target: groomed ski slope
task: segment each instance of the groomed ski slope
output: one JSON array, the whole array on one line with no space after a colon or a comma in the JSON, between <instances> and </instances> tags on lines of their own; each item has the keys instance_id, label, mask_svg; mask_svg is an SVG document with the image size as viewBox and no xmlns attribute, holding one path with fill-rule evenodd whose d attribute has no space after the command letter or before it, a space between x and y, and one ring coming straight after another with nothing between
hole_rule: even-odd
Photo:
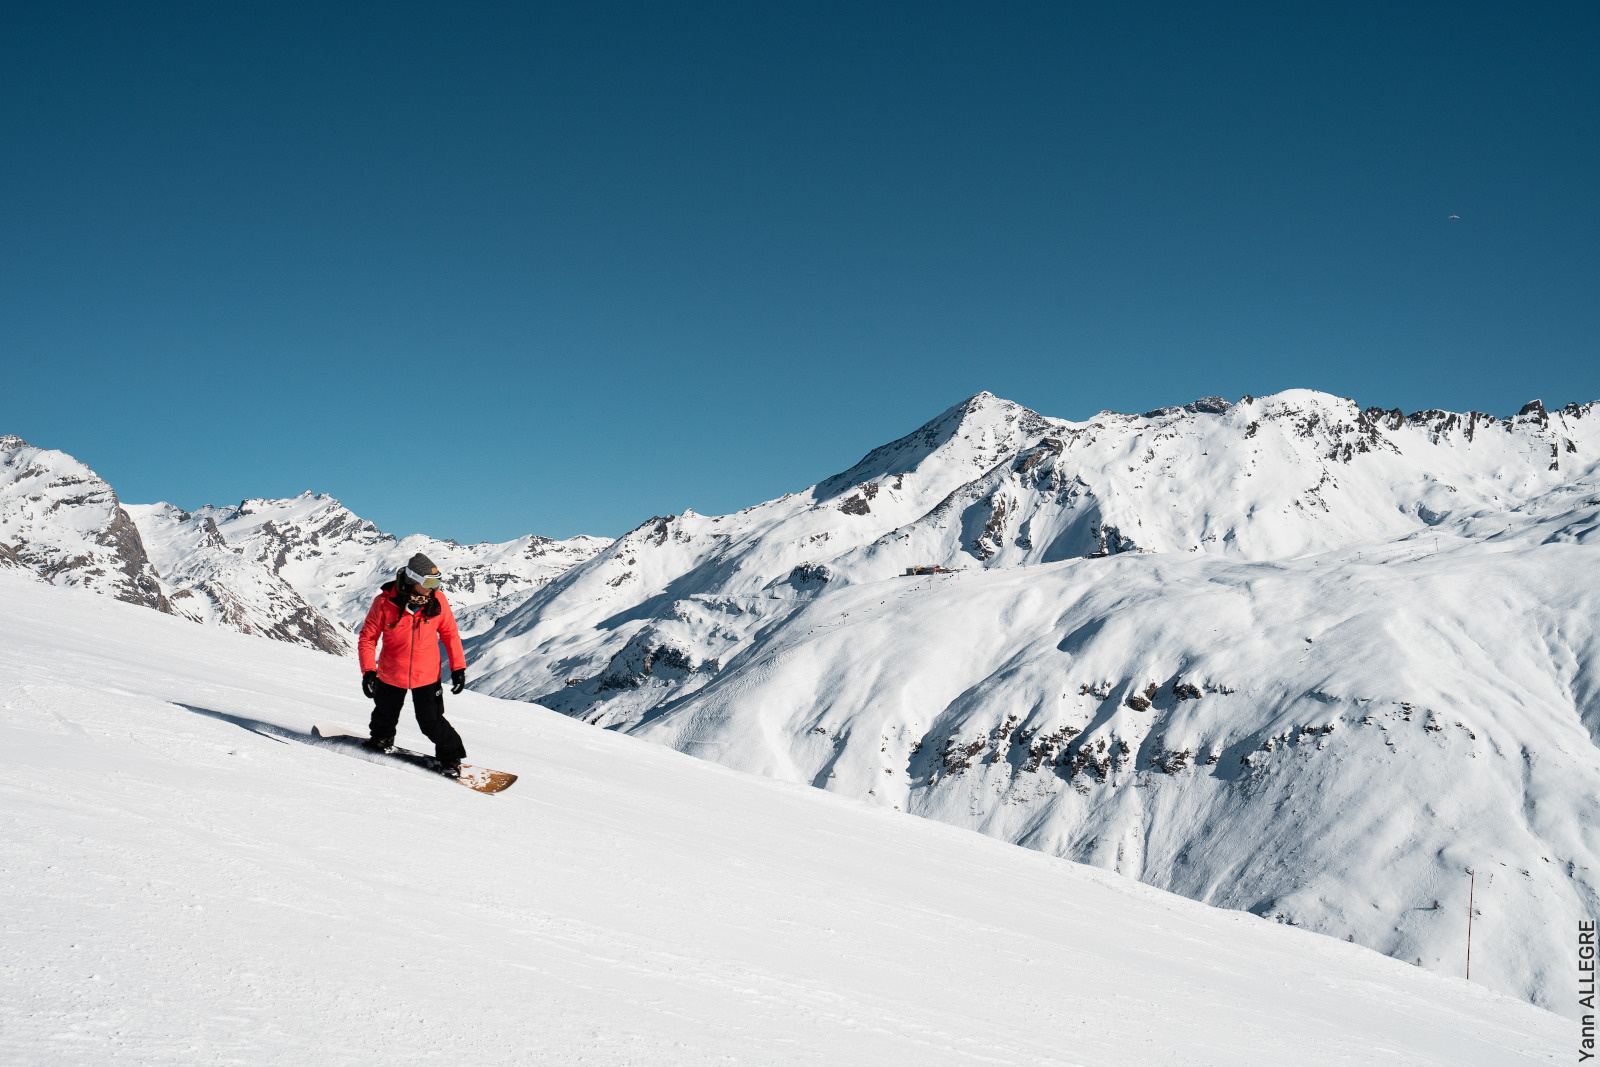
<instances>
[{"instance_id":1,"label":"groomed ski slope","mask_svg":"<svg viewBox=\"0 0 1600 1067\"><path fill-rule=\"evenodd\" d=\"M1167 894L1116 875L802 786L752 777L523 704L468 694L448 701L474 760L523 776L507 794L488 798L431 775L303 744L312 722L364 723L353 664L309 650L195 624L0 571L0 1010L0 1063L103 1063L980 1064L1513 1064L1557 1062L1575 1054L1575 1023L1524 1003L1335 940ZM408 723L401 743L425 744Z\"/></svg>"}]
</instances>

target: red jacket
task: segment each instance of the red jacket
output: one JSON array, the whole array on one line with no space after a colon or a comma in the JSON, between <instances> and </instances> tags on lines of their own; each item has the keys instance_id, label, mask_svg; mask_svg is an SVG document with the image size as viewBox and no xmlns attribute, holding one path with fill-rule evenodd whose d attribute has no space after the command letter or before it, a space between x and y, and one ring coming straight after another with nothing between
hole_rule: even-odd
<instances>
[{"instance_id":1,"label":"red jacket","mask_svg":"<svg viewBox=\"0 0 1600 1067\"><path fill-rule=\"evenodd\" d=\"M373 601L359 636L358 653L362 672L376 670L381 681L393 686L410 689L437 684L441 679L439 641L445 640L452 670L465 668L465 657L453 612L443 592L434 593L440 611L430 617L427 608L409 614L395 602L393 587L387 586ZM381 652L375 652L381 637Z\"/></svg>"}]
</instances>

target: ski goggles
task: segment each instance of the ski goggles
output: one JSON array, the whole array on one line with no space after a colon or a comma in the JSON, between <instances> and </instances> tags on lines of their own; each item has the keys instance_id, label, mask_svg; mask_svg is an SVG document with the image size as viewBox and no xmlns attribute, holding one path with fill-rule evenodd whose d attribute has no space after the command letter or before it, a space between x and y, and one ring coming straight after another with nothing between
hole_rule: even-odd
<instances>
[{"instance_id":1,"label":"ski goggles","mask_svg":"<svg viewBox=\"0 0 1600 1067\"><path fill-rule=\"evenodd\" d=\"M441 577L437 573L426 575L421 575L407 567L402 570L411 583L422 589L430 591L438 590L441 586Z\"/></svg>"}]
</instances>

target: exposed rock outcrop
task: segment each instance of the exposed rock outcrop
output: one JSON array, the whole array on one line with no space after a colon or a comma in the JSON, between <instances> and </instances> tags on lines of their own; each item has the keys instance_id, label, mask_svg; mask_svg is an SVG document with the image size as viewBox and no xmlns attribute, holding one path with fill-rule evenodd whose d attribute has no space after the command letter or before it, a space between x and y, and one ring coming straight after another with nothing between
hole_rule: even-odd
<instances>
[{"instance_id":1,"label":"exposed rock outcrop","mask_svg":"<svg viewBox=\"0 0 1600 1067\"><path fill-rule=\"evenodd\" d=\"M168 613L172 610L137 529L110 486L91 469L63 452L32 447L15 435L0 437L0 541L8 545L11 558L56 585L81 587Z\"/></svg>"}]
</instances>

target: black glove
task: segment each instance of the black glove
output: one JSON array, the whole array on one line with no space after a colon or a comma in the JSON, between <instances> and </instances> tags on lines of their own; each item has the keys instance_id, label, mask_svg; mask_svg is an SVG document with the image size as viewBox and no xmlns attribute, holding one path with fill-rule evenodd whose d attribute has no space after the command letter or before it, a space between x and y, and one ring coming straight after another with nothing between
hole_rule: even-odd
<instances>
[{"instance_id":1,"label":"black glove","mask_svg":"<svg viewBox=\"0 0 1600 1067\"><path fill-rule=\"evenodd\" d=\"M376 671L367 671L363 673L362 684L362 690L365 696L369 698L375 698L377 689L378 675Z\"/></svg>"},{"instance_id":2,"label":"black glove","mask_svg":"<svg viewBox=\"0 0 1600 1067\"><path fill-rule=\"evenodd\" d=\"M459 694L464 689L466 678L466 673L464 669L454 669L451 673L451 690L452 694Z\"/></svg>"}]
</instances>

